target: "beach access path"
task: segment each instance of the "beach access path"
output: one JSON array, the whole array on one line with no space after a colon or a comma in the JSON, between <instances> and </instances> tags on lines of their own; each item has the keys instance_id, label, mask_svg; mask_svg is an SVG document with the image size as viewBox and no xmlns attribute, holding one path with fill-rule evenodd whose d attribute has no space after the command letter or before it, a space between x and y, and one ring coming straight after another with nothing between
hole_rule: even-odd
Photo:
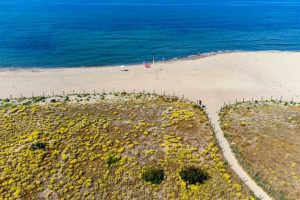
<instances>
[{"instance_id":1,"label":"beach access path","mask_svg":"<svg viewBox=\"0 0 300 200\"><path fill-rule=\"evenodd\" d=\"M214 55L199 59L169 61L165 63L157 63L152 65L150 69L145 69L143 65L139 65L127 66L128 72L121 72L120 67L65 68L55 69L36 69L0 70L0 98L27 96L28 97L42 95L62 94L73 93L89 93L107 91L116 91L137 92L142 91L160 94L164 93L170 95L183 96L195 102L199 100L205 105L212 123L216 131L216 135L225 157L228 162L236 173L254 193L255 195L264 199L271 199L251 178L239 164L220 128L218 112L223 105L230 102L246 100L276 99L291 100L299 101L300 89L300 53L292 52L236 52L234 53L226 53Z\"/></svg>"}]
</instances>

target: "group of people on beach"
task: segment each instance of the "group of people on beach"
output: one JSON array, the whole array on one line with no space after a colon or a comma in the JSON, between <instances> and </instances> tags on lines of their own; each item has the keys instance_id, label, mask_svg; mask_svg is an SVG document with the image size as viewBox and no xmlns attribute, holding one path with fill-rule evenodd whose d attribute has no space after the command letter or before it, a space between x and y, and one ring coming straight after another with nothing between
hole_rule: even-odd
<instances>
[{"instance_id":1,"label":"group of people on beach","mask_svg":"<svg viewBox=\"0 0 300 200\"><path fill-rule=\"evenodd\" d=\"M124 71L130 71L124 67L126 66L124 65L123 64L120 68L122 73ZM148 63L144 62L144 67L147 69L151 68L151 65ZM153 58L153 60L153 65L155 62ZM164 60L164 59L163 58L163 60Z\"/></svg>"},{"instance_id":2,"label":"group of people on beach","mask_svg":"<svg viewBox=\"0 0 300 200\"><path fill-rule=\"evenodd\" d=\"M144 62L144 67L147 69L151 68L151 66L148 62L147 64L144 60L143 64ZM122 72L124 71L128 71L130 70L126 69L124 65L123 65L120 67ZM198 57L202 57L201 56L200 52L197 52L196 56ZM164 57L162 60L165 64L166 61ZM153 62L151 63L155 64L155 60L153 57Z\"/></svg>"},{"instance_id":3,"label":"group of people on beach","mask_svg":"<svg viewBox=\"0 0 300 200\"><path fill-rule=\"evenodd\" d=\"M124 65L123 65L120 67L121 71L121 72L130 71L124 67L126 66ZM144 63L144 67L147 69L151 68L151 65L147 63Z\"/></svg>"}]
</instances>

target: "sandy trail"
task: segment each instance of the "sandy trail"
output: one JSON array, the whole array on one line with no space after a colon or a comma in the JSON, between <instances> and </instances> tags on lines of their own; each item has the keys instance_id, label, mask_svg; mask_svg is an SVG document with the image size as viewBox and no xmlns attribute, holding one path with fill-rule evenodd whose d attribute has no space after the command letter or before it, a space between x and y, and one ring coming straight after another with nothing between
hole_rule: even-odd
<instances>
[{"instance_id":1,"label":"sandy trail","mask_svg":"<svg viewBox=\"0 0 300 200\"><path fill-rule=\"evenodd\" d=\"M217 133L217 137L227 160L232 166L233 170L242 178L253 192L264 199L271 199L247 174L238 163L221 131L218 120L218 112L225 102L238 100L265 99L278 99L282 96L284 100L289 100L293 99L299 101L300 89L300 53L286 52L241 52L237 53L229 53L212 56L195 60L180 60L172 62L154 64L151 69L146 69L141 65L130 66L128 72L120 72L120 67L92 68L42 69L0 71L0 98L39 95L43 94L47 95L67 93L78 92L102 92L102 90L111 91L120 91L125 90L128 92L144 90L148 92L165 93L171 95L184 96L194 101L201 100L207 106L207 110Z\"/></svg>"}]
</instances>

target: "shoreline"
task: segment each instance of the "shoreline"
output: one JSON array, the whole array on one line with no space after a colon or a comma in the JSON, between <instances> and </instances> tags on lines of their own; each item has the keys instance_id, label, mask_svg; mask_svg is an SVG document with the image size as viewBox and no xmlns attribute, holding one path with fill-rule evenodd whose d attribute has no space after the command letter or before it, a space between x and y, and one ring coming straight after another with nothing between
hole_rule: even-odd
<instances>
[{"instance_id":1,"label":"shoreline","mask_svg":"<svg viewBox=\"0 0 300 200\"><path fill-rule=\"evenodd\" d=\"M166 63L172 63L180 61L193 60L197 60L213 56L221 55L225 54L244 53L299 53L300 51L300 50L291 51L281 50L259 50L255 51L237 50L224 50L226 51L221 51L204 53L200 53L200 55L194 55L194 54L182 57L177 57L169 59L168 59L164 61L158 60L160 61L155 62L155 64ZM1 67L0 65L0 72L7 71L29 71L50 70L55 70L72 69L76 69L103 68L116 68L122 66L120 65L95 65L93 66L71 66L51 67L41 67L37 66L33 67ZM135 67L143 65L142 63L130 63L128 64L124 64L124 66L129 67ZM147 62L151 65L153 64L149 62Z\"/></svg>"}]
</instances>

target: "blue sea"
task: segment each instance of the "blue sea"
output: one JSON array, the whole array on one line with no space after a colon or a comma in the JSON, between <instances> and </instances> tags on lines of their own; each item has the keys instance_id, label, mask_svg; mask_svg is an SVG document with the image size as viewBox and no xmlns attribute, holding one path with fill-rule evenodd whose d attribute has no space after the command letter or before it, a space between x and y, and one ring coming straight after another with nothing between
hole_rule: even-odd
<instances>
[{"instance_id":1,"label":"blue sea","mask_svg":"<svg viewBox=\"0 0 300 200\"><path fill-rule=\"evenodd\" d=\"M30 67L61 67L102 66L140 63L144 61L168 59L185 57L199 52L204 53L223 51L250 51L267 50L300 51L300 0L248 0L244 1L232 0L95 0L0 0L0 67L4 68L11 67L23 68Z\"/></svg>"}]
</instances>

